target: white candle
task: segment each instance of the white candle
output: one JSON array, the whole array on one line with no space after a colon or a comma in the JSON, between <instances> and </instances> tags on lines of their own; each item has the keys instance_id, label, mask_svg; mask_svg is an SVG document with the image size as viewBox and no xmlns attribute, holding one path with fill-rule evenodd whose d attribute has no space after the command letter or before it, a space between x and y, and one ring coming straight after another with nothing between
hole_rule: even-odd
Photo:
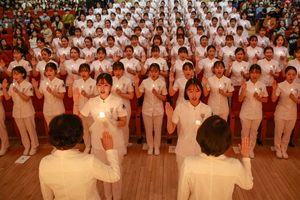
<instances>
[{"instance_id":1,"label":"white candle","mask_svg":"<svg viewBox=\"0 0 300 200\"><path fill-rule=\"evenodd\" d=\"M196 120L196 122L195 122L197 126L200 126L201 125L201 121L200 120Z\"/></svg>"},{"instance_id":2,"label":"white candle","mask_svg":"<svg viewBox=\"0 0 300 200\"><path fill-rule=\"evenodd\" d=\"M82 84L81 88L84 89L84 86Z\"/></svg>"},{"instance_id":3,"label":"white candle","mask_svg":"<svg viewBox=\"0 0 300 200\"><path fill-rule=\"evenodd\" d=\"M152 87L154 88L155 86L153 83Z\"/></svg>"},{"instance_id":4,"label":"white candle","mask_svg":"<svg viewBox=\"0 0 300 200\"><path fill-rule=\"evenodd\" d=\"M242 71L244 71L244 67L242 65L241 70Z\"/></svg>"},{"instance_id":5,"label":"white candle","mask_svg":"<svg viewBox=\"0 0 300 200\"><path fill-rule=\"evenodd\" d=\"M13 86L15 86L15 83L12 83Z\"/></svg>"},{"instance_id":6,"label":"white candle","mask_svg":"<svg viewBox=\"0 0 300 200\"><path fill-rule=\"evenodd\" d=\"M99 114L99 118L101 118L101 119L105 118L105 113L104 112L100 112Z\"/></svg>"},{"instance_id":7,"label":"white candle","mask_svg":"<svg viewBox=\"0 0 300 200\"><path fill-rule=\"evenodd\" d=\"M71 67L72 67L72 71L74 67L73 68L73 64Z\"/></svg>"},{"instance_id":8,"label":"white candle","mask_svg":"<svg viewBox=\"0 0 300 200\"><path fill-rule=\"evenodd\" d=\"M294 90L293 89L292 87L290 90L292 94Z\"/></svg>"},{"instance_id":9,"label":"white candle","mask_svg":"<svg viewBox=\"0 0 300 200\"><path fill-rule=\"evenodd\" d=\"M255 88L255 92L257 92L257 88Z\"/></svg>"},{"instance_id":10,"label":"white candle","mask_svg":"<svg viewBox=\"0 0 300 200\"><path fill-rule=\"evenodd\" d=\"M222 86L222 84L220 84L219 87L220 89Z\"/></svg>"},{"instance_id":11,"label":"white candle","mask_svg":"<svg viewBox=\"0 0 300 200\"><path fill-rule=\"evenodd\" d=\"M119 86L117 83L116 87L118 88Z\"/></svg>"},{"instance_id":12,"label":"white candle","mask_svg":"<svg viewBox=\"0 0 300 200\"><path fill-rule=\"evenodd\" d=\"M47 87L49 84L47 81L46 83Z\"/></svg>"}]
</instances>

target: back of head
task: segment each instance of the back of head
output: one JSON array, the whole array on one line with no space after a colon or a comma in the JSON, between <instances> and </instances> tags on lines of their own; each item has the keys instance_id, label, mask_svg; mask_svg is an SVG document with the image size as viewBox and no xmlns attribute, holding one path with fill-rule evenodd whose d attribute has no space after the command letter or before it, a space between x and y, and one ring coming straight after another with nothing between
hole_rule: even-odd
<instances>
[{"instance_id":1,"label":"back of head","mask_svg":"<svg viewBox=\"0 0 300 200\"><path fill-rule=\"evenodd\" d=\"M60 150L64 150L73 148L74 147L82 140L83 134L83 127L81 119L76 115L70 114L64 114L56 116L52 119L49 125L49 132L48 132L50 144Z\"/></svg>"},{"instance_id":2,"label":"back of head","mask_svg":"<svg viewBox=\"0 0 300 200\"><path fill-rule=\"evenodd\" d=\"M231 143L231 132L230 128L228 124L225 120L220 117L216 115L215 115L206 119L198 130L197 135L197 141L201 148L202 152L209 156L214 156L216 157L222 154L230 147Z\"/></svg>"}]
</instances>

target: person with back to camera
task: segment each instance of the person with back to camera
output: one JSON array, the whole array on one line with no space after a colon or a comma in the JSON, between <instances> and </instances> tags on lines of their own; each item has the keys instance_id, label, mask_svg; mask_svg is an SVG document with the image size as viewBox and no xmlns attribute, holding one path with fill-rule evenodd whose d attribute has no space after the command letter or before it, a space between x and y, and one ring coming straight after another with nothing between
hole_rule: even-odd
<instances>
[{"instance_id":1,"label":"person with back to camera","mask_svg":"<svg viewBox=\"0 0 300 200\"><path fill-rule=\"evenodd\" d=\"M103 132L101 140L103 146L105 150L109 165L105 164L91 154L85 154L74 148L82 139L83 135L83 127L81 119L77 116L72 114L62 114L52 119L49 126L49 141L57 150L53 153L43 158L40 163L39 168L39 177L42 194L44 199L56 199L89 200L100 200L100 198L96 184L97 183L97 179L108 182L117 182L120 178L120 170L118 160L117 151L113 149L113 143L112 136L107 132Z\"/></svg>"},{"instance_id":2,"label":"person with back to camera","mask_svg":"<svg viewBox=\"0 0 300 200\"><path fill-rule=\"evenodd\" d=\"M248 190L253 187L253 179L251 171L251 165L249 155L251 147L251 141L246 137L242 139L242 143L239 147L242 157L242 164L238 159L226 157L224 154L230 147L232 138L230 128L227 122L223 119L216 115L207 118L198 130L197 135L197 141L201 147L201 155L192 156L185 158L180 174L177 200L183 200L187 199L192 200L215 200L217 199L228 200L232 199L232 194L234 190L234 185L236 184L242 188Z\"/></svg>"}]
</instances>

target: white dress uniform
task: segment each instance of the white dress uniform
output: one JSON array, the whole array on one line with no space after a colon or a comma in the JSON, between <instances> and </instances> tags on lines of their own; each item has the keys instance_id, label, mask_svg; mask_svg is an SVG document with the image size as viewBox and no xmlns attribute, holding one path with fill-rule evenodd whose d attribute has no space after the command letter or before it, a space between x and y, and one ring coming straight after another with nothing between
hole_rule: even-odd
<instances>
[{"instance_id":1,"label":"white dress uniform","mask_svg":"<svg viewBox=\"0 0 300 200\"><path fill-rule=\"evenodd\" d=\"M259 58L263 58L264 57L263 50L262 48L257 46L254 48L250 46L249 46L245 49L247 50L246 53L248 57L248 61L250 66L252 65L252 60L256 53L257 56L259 56Z\"/></svg>"},{"instance_id":2,"label":"white dress uniform","mask_svg":"<svg viewBox=\"0 0 300 200\"><path fill-rule=\"evenodd\" d=\"M143 80L140 86L139 87L139 91L143 93L144 93L144 99L142 109L143 119L145 126L146 137L148 146L151 149L156 148L157 150L160 146L161 140L162 118L163 120L164 110L163 101L159 100L152 92L153 87L159 94L163 95L167 95L166 83L162 80L158 78L158 79L154 81L150 78L146 78L148 79ZM153 135L153 129L154 131L154 138Z\"/></svg>"},{"instance_id":3,"label":"white dress uniform","mask_svg":"<svg viewBox=\"0 0 300 200\"><path fill-rule=\"evenodd\" d=\"M99 43L101 43L101 45L105 45L106 47L107 43L106 37L102 36L103 37L97 37L93 39L93 46L97 49L101 47ZM95 53L97 53L96 51Z\"/></svg>"},{"instance_id":4,"label":"white dress uniform","mask_svg":"<svg viewBox=\"0 0 300 200\"><path fill-rule=\"evenodd\" d=\"M178 45L175 46L174 45L171 51L171 56L175 58L176 60L179 59L178 51L180 47L186 47L188 51L188 56L192 56L192 53L189 46L185 45L180 46Z\"/></svg>"},{"instance_id":5,"label":"white dress uniform","mask_svg":"<svg viewBox=\"0 0 300 200\"><path fill-rule=\"evenodd\" d=\"M249 63L245 61L238 62L237 60L235 61L234 61L230 69L231 76L230 78L233 85L234 86L239 86L241 85L241 81L245 79L244 78L241 73L243 71L246 75L249 71Z\"/></svg>"},{"instance_id":6,"label":"white dress uniform","mask_svg":"<svg viewBox=\"0 0 300 200\"><path fill-rule=\"evenodd\" d=\"M12 72L14 67L21 66L27 71L25 72L31 72L32 70L31 64L27 61L23 59L22 59L19 61L15 60L11 62L10 63L7 69L7 71ZM26 78L27 82L29 79L28 75Z\"/></svg>"},{"instance_id":7,"label":"white dress uniform","mask_svg":"<svg viewBox=\"0 0 300 200\"><path fill-rule=\"evenodd\" d=\"M266 36L262 37L259 35L257 37L258 41L257 45L260 47L262 47L263 44L265 47L270 45L270 39L267 37Z\"/></svg>"},{"instance_id":8,"label":"white dress uniform","mask_svg":"<svg viewBox=\"0 0 300 200\"><path fill-rule=\"evenodd\" d=\"M91 94L97 95L98 93L98 91L96 89L96 81L90 77L90 78L85 81L81 78L77 80L75 80L72 89L74 93L75 88L79 88L81 94L82 89L83 90L89 95L93 95ZM82 119L84 131L83 137L86 149L90 149L91 147L91 135L90 128L94 121L91 115L84 117ZM83 96L84 95L80 95L80 98L78 106L79 110L81 110L85 104L89 100L88 98Z\"/></svg>"},{"instance_id":9,"label":"white dress uniform","mask_svg":"<svg viewBox=\"0 0 300 200\"><path fill-rule=\"evenodd\" d=\"M208 78L212 77L214 74L212 70L212 66L213 67L215 62L220 60L217 60L219 59L214 58L211 60L210 58L207 58L200 60L198 63L199 68L202 70L204 70L204 71L203 75L207 77Z\"/></svg>"},{"instance_id":10,"label":"white dress uniform","mask_svg":"<svg viewBox=\"0 0 300 200\"><path fill-rule=\"evenodd\" d=\"M58 58L63 55L67 56L65 57L70 57L70 53L71 47L67 47L65 48L61 47L61 48L57 50L57 56Z\"/></svg>"},{"instance_id":11,"label":"white dress uniform","mask_svg":"<svg viewBox=\"0 0 300 200\"><path fill-rule=\"evenodd\" d=\"M128 78L123 75L119 80L116 76L113 76L113 85L111 90L112 94L116 96L121 98L116 92L117 87L122 93L126 94L129 92L134 92L134 90L131 79ZM123 134L124 138L124 145L125 149L127 148L129 140L129 124L131 117L131 106L130 101L131 100L122 98L124 103L126 107L127 116L126 123L125 127L122 127Z\"/></svg>"},{"instance_id":12,"label":"white dress uniform","mask_svg":"<svg viewBox=\"0 0 300 200\"><path fill-rule=\"evenodd\" d=\"M94 37L96 32L96 29L94 27L88 28L90 27L86 27L83 31L83 36L85 37L89 36Z\"/></svg>"},{"instance_id":13,"label":"white dress uniform","mask_svg":"<svg viewBox=\"0 0 300 200\"><path fill-rule=\"evenodd\" d=\"M85 48L81 50L81 54L80 56L84 58L87 58L85 57L90 56L91 60L94 60L95 59L97 50L96 50L93 46L89 48L85 47Z\"/></svg>"},{"instance_id":14,"label":"white dress uniform","mask_svg":"<svg viewBox=\"0 0 300 200\"><path fill-rule=\"evenodd\" d=\"M73 44L76 48L78 44L79 45L82 47L86 46L85 45L84 41L84 37L81 37L81 35L78 39L76 36L72 38L72 40Z\"/></svg>"},{"instance_id":15,"label":"white dress uniform","mask_svg":"<svg viewBox=\"0 0 300 200\"><path fill-rule=\"evenodd\" d=\"M101 61L99 60L93 61L90 67L92 72L93 70L94 72L94 79L96 80L99 75L101 74L100 71L100 67L105 73L109 73L112 72L112 66L110 61L105 59Z\"/></svg>"},{"instance_id":16,"label":"white dress uniform","mask_svg":"<svg viewBox=\"0 0 300 200\"><path fill-rule=\"evenodd\" d=\"M168 53L166 47L162 45L158 46L160 50L160 52L159 56L163 58L168 56ZM151 49L148 50L148 55L151 55Z\"/></svg>"},{"instance_id":17,"label":"white dress uniform","mask_svg":"<svg viewBox=\"0 0 300 200\"><path fill-rule=\"evenodd\" d=\"M248 41L246 36L242 35L240 36L237 34L233 36L234 38L234 46L237 47L242 47L240 44L240 42L247 46L248 45Z\"/></svg>"},{"instance_id":18,"label":"white dress uniform","mask_svg":"<svg viewBox=\"0 0 300 200\"><path fill-rule=\"evenodd\" d=\"M144 68L149 69L151 64L153 63L157 63L160 67L160 70L163 71L168 71L168 66L166 60L160 57L157 59L156 59L153 57L149 58L148 58L145 63L144 66ZM164 77L161 75L159 75L159 79L163 80L165 83L165 77Z\"/></svg>"},{"instance_id":19,"label":"white dress uniform","mask_svg":"<svg viewBox=\"0 0 300 200\"><path fill-rule=\"evenodd\" d=\"M194 200L203 199L207 200L218 199L227 200L231 200L234 189L235 183L239 186L244 189L251 189L253 186L253 178L251 170L251 165L250 158L242 158L242 163L237 159L228 157L223 154L217 157L211 156L202 153L196 156L191 156L185 159L181 171L179 180L178 193L177 199L180 200L187 200L185 199Z\"/></svg>"},{"instance_id":20,"label":"white dress uniform","mask_svg":"<svg viewBox=\"0 0 300 200\"><path fill-rule=\"evenodd\" d=\"M93 25L93 26L96 30L98 27L103 28L105 25L104 21L100 20L101 21L95 21Z\"/></svg>"},{"instance_id":21,"label":"white dress uniform","mask_svg":"<svg viewBox=\"0 0 300 200\"><path fill-rule=\"evenodd\" d=\"M5 111L3 107L2 100L0 103L0 132L1 146L0 150L4 150L8 149L9 145L9 142L7 130L5 124ZM3 100L3 89L1 83L0 84L0 95L2 98Z\"/></svg>"},{"instance_id":22,"label":"white dress uniform","mask_svg":"<svg viewBox=\"0 0 300 200\"><path fill-rule=\"evenodd\" d=\"M219 52L219 54L223 59L223 61L225 65L225 69L227 69L229 58L230 56L235 57L235 53L236 47L234 46L228 47L227 45L223 47L222 47Z\"/></svg>"},{"instance_id":23,"label":"white dress uniform","mask_svg":"<svg viewBox=\"0 0 300 200\"><path fill-rule=\"evenodd\" d=\"M243 31L243 37L244 35L247 39L249 37L248 30L245 28L251 28L251 24L249 20L245 20L241 19L239 22L240 25L243 26L244 30Z\"/></svg>"},{"instance_id":24,"label":"white dress uniform","mask_svg":"<svg viewBox=\"0 0 300 200\"><path fill-rule=\"evenodd\" d=\"M12 97L13 103L12 117L14 118L18 128L20 132L22 142L25 148L25 149L36 148L40 145L39 144L37 136L36 128L34 116L35 112L34 108L32 104L32 100L30 98L27 102L22 99L21 98L17 93L13 91L13 87L16 87L19 91L20 92L27 96L33 96L33 89L32 84L25 80L23 80L20 84L16 82L10 85L8 92L8 95Z\"/></svg>"},{"instance_id":25,"label":"white dress uniform","mask_svg":"<svg viewBox=\"0 0 300 200\"><path fill-rule=\"evenodd\" d=\"M296 82L299 83L300 83L300 77L299 79L300 69L300 61L296 58L294 59L290 61L289 61L287 66L294 66L297 70Z\"/></svg>"},{"instance_id":26,"label":"white dress uniform","mask_svg":"<svg viewBox=\"0 0 300 200\"><path fill-rule=\"evenodd\" d=\"M215 40L216 47L218 45L223 46L221 45L225 45L225 41L226 41L224 34L223 36L216 35L218 36L216 36L214 42Z\"/></svg>"},{"instance_id":27,"label":"white dress uniform","mask_svg":"<svg viewBox=\"0 0 300 200\"><path fill-rule=\"evenodd\" d=\"M41 51L45 48L50 49L48 50L52 51L51 48L50 48L47 46L45 46L45 47L41 49L38 47L33 49L34 53L34 57L38 60L36 61L42 61L40 60L41 58L42 60L41 55ZM39 60L39 56L40 58Z\"/></svg>"},{"instance_id":28,"label":"white dress uniform","mask_svg":"<svg viewBox=\"0 0 300 200\"><path fill-rule=\"evenodd\" d=\"M112 55L116 54L118 56L122 57L123 55L122 51L119 47L113 46L112 48L108 46L109 47L104 48L106 49L106 59L112 63L113 63L113 58L107 56Z\"/></svg>"},{"instance_id":29,"label":"white dress uniform","mask_svg":"<svg viewBox=\"0 0 300 200\"><path fill-rule=\"evenodd\" d=\"M42 195L43 195L43 199L62 199L83 200L101 200L97 187L97 179L103 181L110 182L114 182L119 180L121 176L117 154L116 150L107 150L105 153L107 157L109 165L106 165L94 156L94 155L82 153L76 149L70 149L68 150L58 150L42 159L39 166L39 177ZM61 181L63 176L64 181Z\"/></svg>"},{"instance_id":30,"label":"white dress uniform","mask_svg":"<svg viewBox=\"0 0 300 200\"><path fill-rule=\"evenodd\" d=\"M181 59L177 59L175 62L174 67L170 69L174 71L171 71L175 73L175 81L179 79L179 78L183 78L185 77L183 71L183 66L186 62L191 63L192 63L191 61L186 59L182 61Z\"/></svg>"},{"instance_id":31,"label":"white dress uniform","mask_svg":"<svg viewBox=\"0 0 300 200\"><path fill-rule=\"evenodd\" d=\"M90 128L92 132L91 138L92 148L91 154L92 153L103 162L107 164L108 162L107 158L100 139L102 136L102 131L108 130L112 136L114 143L112 147L118 151L119 164L120 170L124 154L124 142L122 129L115 125L119 117L127 117L126 108L122 99L110 94L104 101L98 96L89 100L80 111L81 114L86 117L91 114L93 118L94 122ZM121 199L122 177L118 182L110 183L104 182L104 190L106 199ZM98 117L100 112L103 112L105 115L105 120L109 126L108 125L108 129L101 125Z\"/></svg>"},{"instance_id":32,"label":"white dress uniform","mask_svg":"<svg viewBox=\"0 0 300 200\"><path fill-rule=\"evenodd\" d=\"M197 52L200 58L201 59L207 58L205 56L205 53L207 53L207 48L208 46L203 47L200 43L200 47L199 45L196 49L196 54Z\"/></svg>"},{"instance_id":33,"label":"white dress uniform","mask_svg":"<svg viewBox=\"0 0 300 200\"><path fill-rule=\"evenodd\" d=\"M139 45L135 46L133 46L134 50L134 54L138 56L140 58L145 55L145 51L144 48Z\"/></svg>"},{"instance_id":34,"label":"white dress uniform","mask_svg":"<svg viewBox=\"0 0 300 200\"><path fill-rule=\"evenodd\" d=\"M188 80L184 77L180 78L179 77L176 81L175 79L174 85L172 87L174 91L178 91L178 98L176 102L176 106L187 101L187 100L184 99L185 86Z\"/></svg>"},{"instance_id":35,"label":"white dress uniform","mask_svg":"<svg viewBox=\"0 0 300 200\"><path fill-rule=\"evenodd\" d=\"M52 41L52 46L53 46L58 50L61 48L63 48L58 44L61 43L61 38L54 38Z\"/></svg>"},{"instance_id":36,"label":"white dress uniform","mask_svg":"<svg viewBox=\"0 0 300 200\"><path fill-rule=\"evenodd\" d=\"M211 92L209 96L207 105L211 107L214 114L218 115L222 118L227 121L228 116L229 112L228 98L224 96L219 93L219 89L223 89L225 93L226 92L233 92L234 90L233 86L232 85L231 80L223 75L220 79L214 75L208 79L207 90Z\"/></svg>"},{"instance_id":37,"label":"white dress uniform","mask_svg":"<svg viewBox=\"0 0 300 200\"><path fill-rule=\"evenodd\" d=\"M280 69L277 61L272 59L269 61L265 59L261 60L260 59L257 63L261 68L261 74L259 78L259 81L263 82L266 86L271 86L274 80L274 78L270 73L271 68L275 74L275 72L279 72L281 71Z\"/></svg>"},{"instance_id":38,"label":"white dress uniform","mask_svg":"<svg viewBox=\"0 0 300 200\"><path fill-rule=\"evenodd\" d=\"M129 60L128 58L124 58L119 61L122 62L124 66L124 76L130 79L132 83L133 81L134 83L134 77L135 77L134 75L129 73L127 70L129 67L131 70L135 70L137 72L141 71L141 65L140 61L134 58L132 58Z\"/></svg>"},{"instance_id":39,"label":"white dress uniform","mask_svg":"<svg viewBox=\"0 0 300 200\"><path fill-rule=\"evenodd\" d=\"M278 87L276 91L276 96L279 96L279 100L275 110L274 116L275 123L274 146L276 151L286 152L288 147L288 144L290 140L290 136L295 125L295 124L297 117L297 104L288 96L292 93L294 94L297 99L299 96L300 88L300 84L296 83L296 81L295 81L291 84L290 84L286 81L285 81L278 84Z\"/></svg>"},{"instance_id":40,"label":"white dress uniform","mask_svg":"<svg viewBox=\"0 0 300 200\"><path fill-rule=\"evenodd\" d=\"M274 49L274 54L273 59L275 60L279 63L279 67L282 71L284 69L284 65L283 60L279 57L282 56L289 58L289 52L287 48L282 46L283 47L278 47L276 46L272 49Z\"/></svg>"},{"instance_id":41,"label":"white dress uniform","mask_svg":"<svg viewBox=\"0 0 300 200\"><path fill-rule=\"evenodd\" d=\"M55 65L58 66L57 62L54 61L50 59L48 62L46 62L43 60L39 61L36 66L36 71L38 71L40 75L40 79L41 81L46 79L47 78L44 73L45 73L45 68L46 64L51 63L57 64ZM57 73L60 73L60 71L58 67L57 69Z\"/></svg>"},{"instance_id":42,"label":"white dress uniform","mask_svg":"<svg viewBox=\"0 0 300 200\"><path fill-rule=\"evenodd\" d=\"M120 46L118 42L120 42L121 45L125 45L126 46L131 44L129 43L131 43L129 39L123 35L119 36L121 37L117 36L114 37L115 39L114 47L115 46L119 48L120 48Z\"/></svg>"},{"instance_id":43,"label":"white dress uniform","mask_svg":"<svg viewBox=\"0 0 300 200\"><path fill-rule=\"evenodd\" d=\"M115 36L116 34L115 28L114 30L111 26L111 28L103 28L103 34L106 38L107 37L110 35Z\"/></svg>"},{"instance_id":44,"label":"white dress uniform","mask_svg":"<svg viewBox=\"0 0 300 200\"><path fill-rule=\"evenodd\" d=\"M64 66L67 72L66 84L68 87L69 78L70 76L74 76L75 80L79 79L80 77L81 79L80 75L76 74L74 74L73 75L72 70L76 70L77 72L79 70L79 66L84 63L85 63L87 62L83 59L78 58L76 61L72 59L68 60L67 59L64 63Z\"/></svg>"},{"instance_id":45,"label":"white dress uniform","mask_svg":"<svg viewBox=\"0 0 300 200\"><path fill-rule=\"evenodd\" d=\"M201 153L201 148L196 140L197 132L199 125L195 123L199 120L201 125L206 119L212 115L212 111L210 107L205 104L201 102L195 107L188 101L186 101L177 105L174 111L172 118L173 123L177 124L178 136L177 144L175 149L177 165L178 165L178 170L180 171L182 165L185 158L193 155L197 155Z\"/></svg>"},{"instance_id":46,"label":"white dress uniform","mask_svg":"<svg viewBox=\"0 0 300 200\"><path fill-rule=\"evenodd\" d=\"M246 84L247 84L244 98L240 113L240 118L242 126L242 129L241 134L242 138L247 137L249 138L252 143L251 147L251 151L253 151L255 147L257 135L257 131L261 122L262 118L262 103L254 98L254 93L256 93L261 97L268 97L268 93L266 89L266 85L259 81L255 82L257 83L253 83L249 80ZM241 88L240 91L241 93Z\"/></svg>"},{"instance_id":47,"label":"white dress uniform","mask_svg":"<svg viewBox=\"0 0 300 200\"><path fill-rule=\"evenodd\" d=\"M55 77L52 81L48 78L42 81L41 81L40 85L39 90L44 96L43 114L48 126L49 126L50 121L56 116L65 113L65 109L64 104L62 99L56 97L50 93L45 89L49 86L52 91L54 92L61 93L65 93L66 89L63 81Z\"/></svg>"}]
</instances>

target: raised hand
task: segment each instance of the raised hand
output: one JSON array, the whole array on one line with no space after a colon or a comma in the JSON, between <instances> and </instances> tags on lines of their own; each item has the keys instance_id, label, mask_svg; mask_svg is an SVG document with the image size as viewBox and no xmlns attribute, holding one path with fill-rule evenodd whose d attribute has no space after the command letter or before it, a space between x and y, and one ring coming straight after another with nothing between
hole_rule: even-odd
<instances>
[{"instance_id":1,"label":"raised hand","mask_svg":"<svg viewBox=\"0 0 300 200\"><path fill-rule=\"evenodd\" d=\"M73 93L73 97L74 105L78 105L80 98L80 92L79 88L75 88L75 89Z\"/></svg>"},{"instance_id":2,"label":"raised hand","mask_svg":"<svg viewBox=\"0 0 300 200\"><path fill-rule=\"evenodd\" d=\"M135 86L138 86L139 84L139 76L140 75L136 74L134 80Z\"/></svg>"},{"instance_id":3,"label":"raised hand","mask_svg":"<svg viewBox=\"0 0 300 200\"><path fill-rule=\"evenodd\" d=\"M7 88L8 84L6 77L2 82L2 88Z\"/></svg>"},{"instance_id":4,"label":"raised hand","mask_svg":"<svg viewBox=\"0 0 300 200\"><path fill-rule=\"evenodd\" d=\"M274 80L272 84L272 89L275 90L278 88L278 84L276 80Z\"/></svg>"},{"instance_id":5,"label":"raised hand","mask_svg":"<svg viewBox=\"0 0 300 200\"><path fill-rule=\"evenodd\" d=\"M36 81L33 77L32 80L32 84L34 88L38 88L38 81Z\"/></svg>"},{"instance_id":6,"label":"raised hand","mask_svg":"<svg viewBox=\"0 0 300 200\"><path fill-rule=\"evenodd\" d=\"M241 82L241 86L242 90L245 90L247 86L246 81L243 79Z\"/></svg>"},{"instance_id":7,"label":"raised hand","mask_svg":"<svg viewBox=\"0 0 300 200\"><path fill-rule=\"evenodd\" d=\"M202 77L202 81L201 82L203 86L206 86L208 82L208 80L206 76L205 75Z\"/></svg>"},{"instance_id":8,"label":"raised hand","mask_svg":"<svg viewBox=\"0 0 300 200\"><path fill-rule=\"evenodd\" d=\"M171 106L169 102L168 101L165 105L165 110L167 117L172 117L174 110L173 112L173 107Z\"/></svg>"},{"instance_id":9,"label":"raised hand","mask_svg":"<svg viewBox=\"0 0 300 200\"><path fill-rule=\"evenodd\" d=\"M106 150L114 149L113 148L113 141L112 137L109 133L105 131L105 132L102 133L102 138L100 138L102 143L103 148Z\"/></svg>"},{"instance_id":10,"label":"raised hand","mask_svg":"<svg viewBox=\"0 0 300 200\"><path fill-rule=\"evenodd\" d=\"M174 72L170 72L169 77L169 82L172 83L175 81L174 74Z\"/></svg>"},{"instance_id":11,"label":"raised hand","mask_svg":"<svg viewBox=\"0 0 300 200\"><path fill-rule=\"evenodd\" d=\"M69 85L73 85L73 84L75 80L74 76L70 76L69 79Z\"/></svg>"},{"instance_id":12,"label":"raised hand","mask_svg":"<svg viewBox=\"0 0 300 200\"><path fill-rule=\"evenodd\" d=\"M238 144L240 152L240 154L241 154L243 158L249 158L250 151L251 147L251 142L249 138L248 137L244 137L243 139L242 137L242 144Z\"/></svg>"}]
</instances>

